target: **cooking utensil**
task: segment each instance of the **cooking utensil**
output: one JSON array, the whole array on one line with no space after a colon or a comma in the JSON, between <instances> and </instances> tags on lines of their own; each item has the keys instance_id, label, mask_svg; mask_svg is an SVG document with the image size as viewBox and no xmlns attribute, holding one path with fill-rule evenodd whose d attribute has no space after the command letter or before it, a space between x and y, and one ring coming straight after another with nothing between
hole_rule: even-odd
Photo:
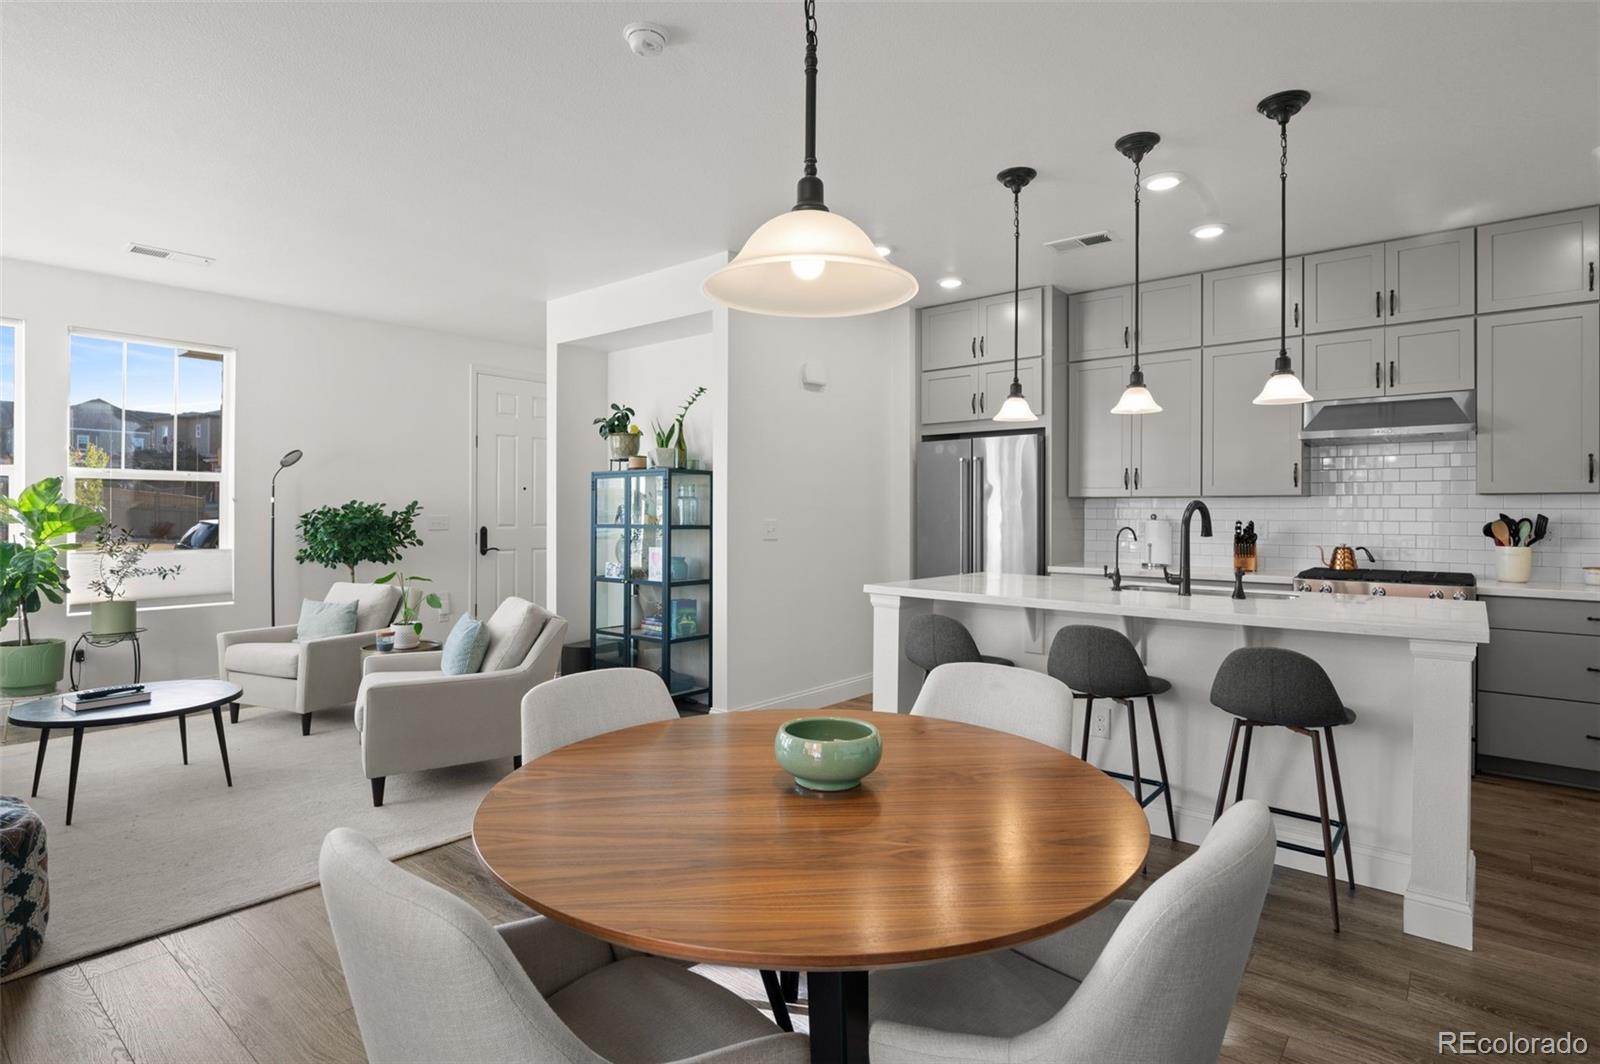
<instances>
[{"instance_id":1,"label":"cooking utensil","mask_svg":"<svg viewBox=\"0 0 1600 1064\"><path fill-rule=\"evenodd\" d=\"M1498 546L1511 546L1511 534L1508 522L1502 519L1492 522L1487 526L1489 534Z\"/></svg>"},{"instance_id":2,"label":"cooking utensil","mask_svg":"<svg viewBox=\"0 0 1600 1064\"><path fill-rule=\"evenodd\" d=\"M1547 515L1540 514L1536 516L1534 524L1532 537L1529 541L1529 546L1544 539L1547 533L1549 522Z\"/></svg>"},{"instance_id":3,"label":"cooking utensil","mask_svg":"<svg viewBox=\"0 0 1600 1064\"><path fill-rule=\"evenodd\" d=\"M1516 536L1517 545L1527 546L1533 543L1534 523L1531 519L1524 517L1518 521Z\"/></svg>"}]
</instances>

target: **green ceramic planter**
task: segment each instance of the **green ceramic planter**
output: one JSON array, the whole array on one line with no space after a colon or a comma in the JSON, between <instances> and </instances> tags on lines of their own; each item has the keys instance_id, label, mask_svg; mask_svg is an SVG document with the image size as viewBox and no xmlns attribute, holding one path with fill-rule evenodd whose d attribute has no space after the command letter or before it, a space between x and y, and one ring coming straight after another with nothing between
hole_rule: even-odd
<instances>
[{"instance_id":1,"label":"green ceramic planter","mask_svg":"<svg viewBox=\"0 0 1600 1064\"><path fill-rule=\"evenodd\" d=\"M29 645L20 645L14 641L0 642L0 694L8 696L21 696L53 693L64 675L66 650L64 641L59 639L40 639Z\"/></svg>"},{"instance_id":2,"label":"green ceramic planter","mask_svg":"<svg viewBox=\"0 0 1600 1064\"><path fill-rule=\"evenodd\" d=\"M803 788L820 791L839 791L854 788L879 765L883 743L878 731L873 725L854 719L830 717L813 717L787 721L775 736L775 752L778 763Z\"/></svg>"},{"instance_id":3,"label":"green ceramic planter","mask_svg":"<svg viewBox=\"0 0 1600 1064\"><path fill-rule=\"evenodd\" d=\"M100 600L92 603L90 607L90 632L95 635L116 635L131 632L137 627L137 602L130 600Z\"/></svg>"}]
</instances>

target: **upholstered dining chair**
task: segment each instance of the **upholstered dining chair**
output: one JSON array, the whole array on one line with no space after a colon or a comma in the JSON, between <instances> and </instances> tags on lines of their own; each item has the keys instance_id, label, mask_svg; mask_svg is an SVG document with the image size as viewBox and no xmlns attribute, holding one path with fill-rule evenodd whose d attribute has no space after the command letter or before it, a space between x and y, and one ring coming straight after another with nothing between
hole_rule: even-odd
<instances>
[{"instance_id":1,"label":"upholstered dining chair","mask_svg":"<svg viewBox=\"0 0 1600 1064\"><path fill-rule=\"evenodd\" d=\"M1234 805L1214 826L1198 851L1151 885L1136 901L1120 901L1057 934L1008 950L917 967L874 972L869 976L870 1056L874 1064L926 1064L1022 1062L1057 1064L1210 1064L1217 1059L1255 933L1273 867L1275 836L1267 808L1260 801L1248 800Z\"/></svg>"},{"instance_id":2,"label":"upholstered dining chair","mask_svg":"<svg viewBox=\"0 0 1600 1064\"><path fill-rule=\"evenodd\" d=\"M914 715L931 716L1011 733L1070 753L1072 693L1063 683L1044 673L1010 666L975 662L962 662L940 665L930 672L910 712Z\"/></svg>"},{"instance_id":3,"label":"upholstered dining chair","mask_svg":"<svg viewBox=\"0 0 1600 1064\"><path fill-rule=\"evenodd\" d=\"M673 962L637 954L620 955L609 945L541 915L495 927L466 902L390 863L364 835L342 827L327 834L320 855L321 888L366 1053L374 1062L567 1062L571 1064L638 1064L691 1060L696 1064L808 1064L808 1039L783 1032L738 996Z\"/></svg>"}]
</instances>

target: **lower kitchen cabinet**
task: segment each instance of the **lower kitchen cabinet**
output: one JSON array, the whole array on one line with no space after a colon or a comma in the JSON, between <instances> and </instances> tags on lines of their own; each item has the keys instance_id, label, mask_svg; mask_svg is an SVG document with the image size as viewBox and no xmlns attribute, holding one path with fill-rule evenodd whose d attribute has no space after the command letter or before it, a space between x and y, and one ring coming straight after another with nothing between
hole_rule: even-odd
<instances>
[{"instance_id":1,"label":"lower kitchen cabinet","mask_svg":"<svg viewBox=\"0 0 1600 1064\"><path fill-rule=\"evenodd\" d=\"M1478 408L1477 487L1478 493L1597 493L1597 463L1600 459L1600 309L1591 303L1477 317L1477 396Z\"/></svg>"},{"instance_id":2,"label":"lower kitchen cabinet","mask_svg":"<svg viewBox=\"0 0 1600 1064\"><path fill-rule=\"evenodd\" d=\"M1486 596L1491 641L1478 652L1476 749L1478 770L1600 789L1600 602L1548 600Z\"/></svg>"},{"instance_id":3,"label":"lower kitchen cabinet","mask_svg":"<svg viewBox=\"0 0 1600 1064\"><path fill-rule=\"evenodd\" d=\"M1262 496L1303 494L1302 447L1299 437L1303 419L1302 406L1262 406L1252 403L1271 371L1280 346L1276 339L1204 349L1202 360L1203 397L1202 412L1203 495ZM1302 364L1302 341L1296 337L1288 341L1288 354L1298 369Z\"/></svg>"}]
</instances>

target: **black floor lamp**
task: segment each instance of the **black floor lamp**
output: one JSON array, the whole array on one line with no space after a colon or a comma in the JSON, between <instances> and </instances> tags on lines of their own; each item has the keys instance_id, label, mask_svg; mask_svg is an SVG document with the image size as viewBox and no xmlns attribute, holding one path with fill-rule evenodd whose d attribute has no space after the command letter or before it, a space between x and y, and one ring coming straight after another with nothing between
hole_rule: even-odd
<instances>
[{"instance_id":1,"label":"black floor lamp","mask_svg":"<svg viewBox=\"0 0 1600 1064\"><path fill-rule=\"evenodd\" d=\"M276 626L276 554L275 547L276 525L276 478L283 470L298 463L304 455L301 449L293 449L281 457L279 469L274 472L271 483L270 500L269 561L269 593L270 597L269 622L271 626Z\"/></svg>"}]
</instances>

